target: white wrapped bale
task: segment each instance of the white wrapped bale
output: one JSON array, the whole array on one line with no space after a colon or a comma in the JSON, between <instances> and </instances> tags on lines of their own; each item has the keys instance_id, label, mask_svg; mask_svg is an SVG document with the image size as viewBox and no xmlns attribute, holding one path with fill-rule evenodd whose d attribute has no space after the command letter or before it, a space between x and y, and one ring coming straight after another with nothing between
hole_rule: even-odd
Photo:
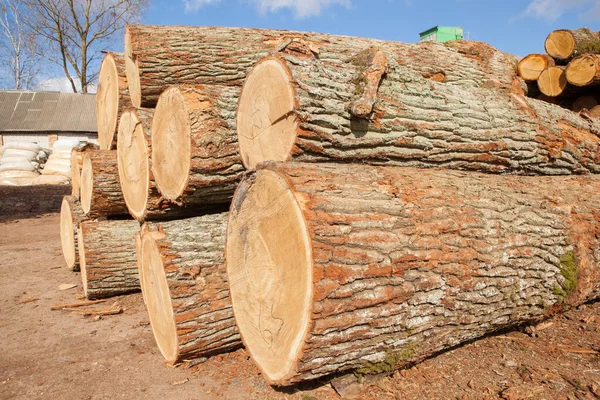
<instances>
[{"instance_id":1,"label":"white wrapped bale","mask_svg":"<svg viewBox=\"0 0 600 400\"><path fill-rule=\"evenodd\" d=\"M29 161L36 159L37 155L37 152L31 151L32 150L7 148L4 152L3 154L3 158L6 157L18 157L23 158Z\"/></svg>"},{"instance_id":2,"label":"white wrapped bale","mask_svg":"<svg viewBox=\"0 0 600 400\"><path fill-rule=\"evenodd\" d=\"M22 161L3 163L0 166L0 172L9 171L13 170L16 171L27 171L32 172L36 171L36 167L30 162L26 160L22 160Z\"/></svg>"}]
</instances>

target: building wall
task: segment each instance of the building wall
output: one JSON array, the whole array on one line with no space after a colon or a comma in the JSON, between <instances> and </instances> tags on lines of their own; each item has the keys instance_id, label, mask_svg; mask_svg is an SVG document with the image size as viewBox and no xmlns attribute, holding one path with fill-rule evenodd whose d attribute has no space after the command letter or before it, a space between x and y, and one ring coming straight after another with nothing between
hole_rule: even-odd
<instances>
[{"instance_id":1,"label":"building wall","mask_svg":"<svg viewBox=\"0 0 600 400\"><path fill-rule=\"evenodd\" d=\"M430 41L443 43L454 40L463 40L463 31L462 27L448 27L440 26L435 29L425 32L420 36L420 42L426 42Z\"/></svg>"}]
</instances>

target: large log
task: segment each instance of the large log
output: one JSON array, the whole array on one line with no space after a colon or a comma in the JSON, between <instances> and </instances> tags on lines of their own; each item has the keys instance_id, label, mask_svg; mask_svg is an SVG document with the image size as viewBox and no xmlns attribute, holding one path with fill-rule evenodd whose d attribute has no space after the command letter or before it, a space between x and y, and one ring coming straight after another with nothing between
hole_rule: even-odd
<instances>
[{"instance_id":1,"label":"large log","mask_svg":"<svg viewBox=\"0 0 600 400\"><path fill-rule=\"evenodd\" d=\"M199 210L203 207L218 204L228 204L244 171L239 155L235 125L235 113L240 88L209 85L171 87L162 94L156 108L152 126L152 170L154 180L162 199L181 206L180 212ZM150 196L147 205L148 212L160 209L155 196Z\"/></svg>"},{"instance_id":2,"label":"large log","mask_svg":"<svg viewBox=\"0 0 600 400\"><path fill-rule=\"evenodd\" d=\"M582 87L600 84L600 55L594 54L589 54L580 56L572 60L567 66L565 72L566 78L569 83L575 86Z\"/></svg>"},{"instance_id":3,"label":"large log","mask_svg":"<svg viewBox=\"0 0 600 400\"><path fill-rule=\"evenodd\" d=\"M519 61L517 71L518 75L526 81L536 81L539 77L542 72L547 68L555 65L554 59L546 54L530 54Z\"/></svg>"},{"instance_id":4,"label":"large log","mask_svg":"<svg viewBox=\"0 0 600 400\"><path fill-rule=\"evenodd\" d=\"M118 176L117 159L116 150L99 150L86 152L82 165L80 195L81 206L84 212L91 217L100 217L124 215L128 214L127 206L124 200Z\"/></svg>"},{"instance_id":5,"label":"large log","mask_svg":"<svg viewBox=\"0 0 600 400\"><path fill-rule=\"evenodd\" d=\"M591 31L587 27L575 30L556 30L550 33L546 39L545 44L546 52L555 59L562 62L567 62L572 58L576 56L588 53L598 53L600 50L600 33Z\"/></svg>"},{"instance_id":6,"label":"large log","mask_svg":"<svg viewBox=\"0 0 600 400\"><path fill-rule=\"evenodd\" d=\"M599 235L600 223L600 177L539 177L485 174L460 171L340 164L264 163L259 170L242 181L232 203L226 243L227 267L233 308L244 345L270 384L285 385L356 368L360 373L390 371L491 332L544 318L560 309L600 297Z\"/></svg>"},{"instance_id":7,"label":"large log","mask_svg":"<svg viewBox=\"0 0 600 400\"><path fill-rule=\"evenodd\" d=\"M101 150L107 150L114 149L117 145L117 140L116 135L118 122L121 115L124 110L132 106L127 83L125 63L125 59L123 53L106 53L102 62L98 78L98 85L96 97L96 110L98 130L98 142Z\"/></svg>"},{"instance_id":8,"label":"large log","mask_svg":"<svg viewBox=\"0 0 600 400\"><path fill-rule=\"evenodd\" d=\"M84 293L88 299L95 299L104 298L141 291L136 256L136 245L135 236L139 231L139 223L131 220L107 220L105 221L85 221L80 224L78 232L79 257Z\"/></svg>"},{"instance_id":9,"label":"large log","mask_svg":"<svg viewBox=\"0 0 600 400\"><path fill-rule=\"evenodd\" d=\"M62 201L60 213L60 234L62 251L67 267L68 268L73 271L79 271L80 267L79 262L79 257L77 235L78 226L82 222L88 219L85 215L77 198L70 196L65 196Z\"/></svg>"},{"instance_id":10,"label":"large log","mask_svg":"<svg viewBox=\"0 0 600 400\"><path fill-rule=\"evenodd\" d=\"M600 125L581 118L569 111L509 91L451 85L426 80L419 74L395 62L393 53L385 53L388 62L387 71L377 87L368 73L375 68L375 56L381 48L358 54L351 63L334 53L321 52L319 59L310 57L300 58L283 54L268 57L257 64L249 74L239 100L237 123L240 152L244 165L250 170L264 160L329 161L333 160L395 165L477 170L487 172L510 172L530 174L565 174L600 171L600 154L597 144ZM353 105L365 99L371 99L373 110L366 119L353 113Z\"/></svg>"},{"instance_id":11,"label":"large log","mask_svg":"<svg viewBox=\"0 0 600 400\"><path fill-rule=\"evenodd\" d=\"M97 150L100 148L97 144L89 142L84 143L79 145L72 149L70 167L71 165L71 181L72 191L71 195L79 200L80 194L81 168L82 168L83 160L86 151Z\"/></svg>"},{"instance_id":12,"label":"large log","mask_svg":"<svg viewBox=\"0 0 600 400\"><path fill-rule=\"evenodd\" d=\"M225 237L227 222L227 212L155 224L145 224L142 229L141 274L142 289L145 298L155 339L164 358L170 364L225 352L241 346L241 340L236 326L232 309L224 262Z\"/></svg>"},{"instance_id":13,"label":"large log","mask_svg":"<svg viewBox=\"0 0 600 400\"><path fill-rule=\"evenodd\" d=\"M125 35L125 46L127 79L132 100L135 107L155 107L161 93L171 85L192 84L216 84L234 86L241 86L248 70L261 58L274 52L283 51L303 57L313 54L320 54L325 49L333 49L348 56L375 45L387 47L396 54L396 59L430 79L454 84L510 87L515 74L511 57L483 43L464 41L449 43L443 46L430 43L408 44L361 38L300 32L254 29L211 27L156 26L128 25Z\"/></svg>"}]
</instances>

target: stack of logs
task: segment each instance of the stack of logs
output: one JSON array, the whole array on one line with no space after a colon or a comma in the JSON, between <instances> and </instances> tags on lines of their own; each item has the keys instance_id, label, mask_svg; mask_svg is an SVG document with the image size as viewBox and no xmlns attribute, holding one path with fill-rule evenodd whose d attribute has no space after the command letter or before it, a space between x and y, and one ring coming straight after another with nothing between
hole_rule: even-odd
<instances>
[{"instance_id":1,"label":"stack of logs","mask_svg":"<svg viewBox=\"0 0 600 400\"><path fill-rule=\"evenodd\" d=\"M600 93L597 88L600 83L600 32L594 32L585 27L577 30L557 30L550 33L546 39L545 44L546 54L531 54L523 58L518 65L518 75L527 83L528 95L572 110L576 112L583 112L594 118L600 118Z\"/></svg>"},{"instance_id":2,"label":"stack of logs","mask_svg":"<svg viewBox=\"0 0 600 400\"><path fill-rule=\"evenodd\" d=\"M169 364L196 359L245 346L271 385L287 385L353 369L362 373L390 371L490 332L541 319L563 309L600 296L600 177L600 122L525 95L515 71L515 58L482 43L465 41L411 44L330 35L268 30L201 27L131 26L126 29L124 54L107 53L100 69L97 104L100 149L73 154L82 176L60 211L63 248L68 268L80 268L87 296L95 299L141 289L158 347Z\"/></svg>"}]
</instances>

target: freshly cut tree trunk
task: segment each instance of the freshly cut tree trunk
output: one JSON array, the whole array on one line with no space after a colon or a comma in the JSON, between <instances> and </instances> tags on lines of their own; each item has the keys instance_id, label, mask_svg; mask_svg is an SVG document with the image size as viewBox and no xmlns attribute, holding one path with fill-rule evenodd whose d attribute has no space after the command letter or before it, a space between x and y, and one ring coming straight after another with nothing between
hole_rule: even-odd
<instances>
[{"instance_id":1,"label":"freshly cut tree trunk","mask_svg":"<svg viewBox=\"0 0 600 400\"><path fill-rule=\"evenodd\" d=\"M105 298L140 291L140 284L136 256L136 247L135 236L139 231L139 223L131 220L107 220L105 221L87 221L80 224L78 232L78 237L80 264L84 291L85 296L89 299Z\"/></svg>"},{"instance_id":2,"label":"freshly cut tree trunk","mask_svg":"<svg viewBox=\"0 0 600 400\"><path fill-rule=\"evenodd\" d=\"M225 352L241 346L241 340L234 320L224 262L225 237L227 224L227 213L222 213L155 224L145 224L142 230L141 269L140 276L152 327L157 344L166 361L171 364Z\"/></svg>"},{"instance_id":3,"label":"freshly cut tree trunk","mask_svg":"<svg viewBox=\"0 0 600 400\"><path fill-rule=\"evenodd\" d=\"M408 44L353 37L286 31L212 27L154 26L128 25L125 35L125 48L128 84L134 107L155 107L161 93L172 85L191 84L214 84L234 86L241 86L249 69L261 58L275 52L282 51L302 57L318 54L327 49L346 54L348 59L354 54L374 46L385 47L395 54L395 59L432 80L442 80L448 83L473 86L497 86L509 88L515 75L511 57L483 43L464 41L439 46L430 43Z\"/></svg>"},{"instance_id":4,"label":"freshly cut tree trunk","mask_svg":"<svg viewBox=\"0 0 600 400\"><path fill-rule=\"evenodd\" d=\"M563 94L568 87L568 83L565 72L565 67L559 66L556 66L548 68L541 73L538 80L538 86L541 92L545 95L551 97L557 97Z\"/></svg>"},{"instance_id":5,"label":"freshly cut tree trunk","mask_svg":"<svg viewBox=\"0 0 600 400\"><path fill-rule=\"evenodd\" d=\"M595 96L581 96L575 100L572 107L573 111L578 112L584 109L591 110L597 105L598 105L598 102Z\"/></svg>"},{"instance_id":6,"label":"freshly cut tree trunk","mask_svg":"<svg viewBox=\"0 0 600 400\"><path fill-rule=\"evenodd\" d=\"M555 30L549 34L545 42L545 49L548 54L558 61L566 62L574 57L582 54L599 52L600 46L600 36L599 32L593 32L586 28L575 30Z\"/></svg>"},{"instance_id":7,"label":"freshly cut tree trunk","mask_svg":"<svg viewBox=\"0 0 600 400\"><path fill-rule=\"evenodd\" d=\"M536 81L539 77L542 72L547 68L555 65L554 59L546 54L530 54L522 59L518 64L518 75L526 81Z\"/></svg>"},{"instance_id":8,"label":"freshly cut tree trunk","mask_svg":"<svg viewBox=\"0 0 600 400\"><path fill-rule=\"evenodd\" d=\"M80 199L83 211L90 217L101 217L121 215L127 215L128 211L123 196L119 180L117 166L117 157L116 150L100 150L94 151L86 152L83 162L81 176Z\"/></svg>"},{"instance_id":9,"label":"freshly cut tree trunk","mask_svg":"<svg viewBox=\"0 0 600 400\"><path fill-rule=\"evenodd\" d=\"M371 60L358 57L351 63L333 54L322 52L318 58L299 58L282 54L265 58L250 72L242 90L238 106L237 127L240 154L245 167L251 170L265 160L284 161L291 159L310 162L345 161L378 164L476 170L495 173L550 174L554 175L600 171L600 155L595 132L600 132L598 123L585 120L570 112L508 91L450 85L430 81L409 69L395 63L393 54L387 54L388 67L374 96L363 89L371 87L364 72L373 66ZM374 99L373 110L368 119L352 115L352 105L367 95Z\"/></svg>"},{"instance_id":10,"label":"freshly cut tree trunk","mask_svg":"<svg viewBox=\"0 0 600 400\"><path fill-rule=\"evenodd\" d=\"M121 53L106 53L102 62L98 78L98 87L96 97L96 110L98 129L98 140L101 150L108 150L116 148L117 144L116 134L118 121L124 110L132 106L127 83L125 63L125 56Z\"/></svg>"},{"instance_id":11,"label":"freshly cut tree trunk","mask_svg":"<svg viewBox=\"0 0 600 400\"><path fill-rule=\"evenodd\" d=\"M393 370L488 333L543 318L563 308L600 297L599 237L600 177L535 177L485 174L447 170L339 164L264 163L255 174L243 179L232 203L226 243L227 268L234 314L244 344L270 384L286 385L352 369L362 373Z\"/></svg>"},{"instance_id":12,"label":"freshly cut tree trunk","mask_svg":"<svg viewBox=\"0 0 600 400\"><path fill-rule=\"evenodd\" d=\"M64 196L61 206L60 219L60 232L62 252L67 266L71 271L79 271L79 260L77 234L78 227L80 223L88 219L85 215L77 198L70 196Z\"/></svg>"},{"instance_id":13,"label":"freshly cut tree trunk","mask_svg":"<svg viewBox=\"0 0 600 400\"><path fill-rule=\"evenodd\" d=\"M162 198L174 204L180 204L180 212L202 210L202 206L218 204L228 204L244 171L239 155L235 124L236 102L239 96L239 88L219 86L200 85L172 87L166 90L161 96L154 115L152 127L152 169L154 181ZM155 195L147 197L147 212L163 213L159 199Z\"/></svg>"},{"instance_id":14,"label":"freshly cut tree trunk","mask_svg":"<svg viewBox=\"0 0 600 400\"><path fill-rule=\"evenodd\" d=\"M145 294L142 272L142 239L141 237L143 229L143 225L135 235L136 255L136 261L138 273L144 304L147 305L146 292Z\"/></svg>"},{"instance_id":15,"label":"freshly cut tree trunk","mask_svg":"<svg viewBox=\"0 0 600 400\"><path fill-rule=\"evenodd\" d=\"M594 54L587 54L576 58L571 61L566 68L565 72L567 81L573 85L581 87L600 84L600 55Z\"/></svg>"}]
</instances>

